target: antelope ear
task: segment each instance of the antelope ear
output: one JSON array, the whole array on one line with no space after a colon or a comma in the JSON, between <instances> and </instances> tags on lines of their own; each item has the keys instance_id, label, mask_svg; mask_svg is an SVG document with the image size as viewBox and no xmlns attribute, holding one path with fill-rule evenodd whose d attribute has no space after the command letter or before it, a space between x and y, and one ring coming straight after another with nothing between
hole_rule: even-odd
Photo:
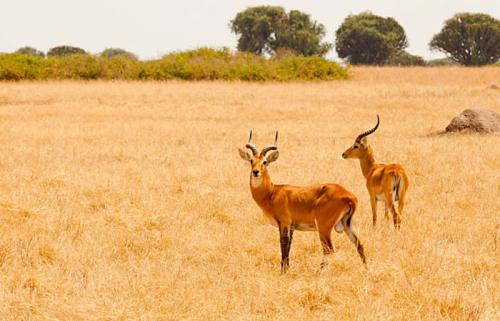
<instances>
[{"instance_id":1,"label":"antelope ear","mask_svg":"<svg viewBox=\"0 0 500 321\"><path fill-rule=\"evenodd\" d=\"M273 151L273 152L269 154L266 158L266 160L268 163L269 164L277 160L279 156L279 151Z\"/></svg>"},{"instance_id":2,"label":"antelope ear","mask_svg":"<svg viewBox=\"0 0 500 321\"><path fill-rule=\"evenodd\" d=\"M248 152L241 150L243 149L238 148L239 154L242 159L248 161L250 161L251 157Z\"/></svg>"}]
</instances>

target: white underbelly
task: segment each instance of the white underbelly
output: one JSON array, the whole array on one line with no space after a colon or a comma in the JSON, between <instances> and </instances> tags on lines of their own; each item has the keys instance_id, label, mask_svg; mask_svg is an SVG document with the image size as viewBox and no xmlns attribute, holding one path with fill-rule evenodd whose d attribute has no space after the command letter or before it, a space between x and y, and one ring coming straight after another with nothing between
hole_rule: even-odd
<instances>
[{"instance_id":1,"label":"white underbelly","mask_svg":"<svg viewBox=\"0 0 500 321\"><path fill-rule=\"evenodd\" d=\"M294 229L300 231L317 231L317 227L316 224L294 224Z\"/></svg>"},{"instance_id":2,"label":"white underbelly","mask_svg":"<svg viewBox=\"0 0 500 321\"><path fill-rule=\"evenodd\" d=\"M317 227L316 224L293 224L293 228L296 230L301 231L317 231ZM264 215L270 225L274 227L278 227L278 225L277 221L273 218L265 214Z\"/></svg>"},{"instance_id":3,"label":"white underbelly","mask_svg":"<svg viewBox=\"0 0 500 321\"><path fill-rule=\"evenodd\" d=\"M301 231L317 231L317 228L316 223L311 223L313 224L293 224L293 228L296 230ZM270 225L274 227L278 227L278 223L277 222L273 217L269 215L264 212L264 216L267 220Z\"/></svg>"}]
</instances>

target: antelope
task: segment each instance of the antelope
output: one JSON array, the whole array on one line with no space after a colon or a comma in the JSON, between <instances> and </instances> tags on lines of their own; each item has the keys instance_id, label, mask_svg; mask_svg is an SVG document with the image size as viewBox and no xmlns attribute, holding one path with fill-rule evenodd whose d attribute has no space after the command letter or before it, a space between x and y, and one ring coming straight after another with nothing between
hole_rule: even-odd
<instances>
[{"instance_id":1,"label":"antelope","mask_svg":"<svg viewBox=\"0 0 500 321\"><path fill-rule=\"evenodd\" d=\"M246 146L251 154L239 148L239 154L242 159L249 162L251 166L250 179L250 189L253 198L273 226L278 227L280 237L281 253L281 272L285 273L289 267L289 256L294 230L303 231L318 231L323 250L325 256L334 252L331 237L332 227L339 233L345 232L349 238L354 244L364 264L366 264L366 260L363 247L353 230L351 222L357 206L357 198L343 187L337 184L325 184L303 187L288 185L275 185L271 180L268 169L269 165L280 157L277 145L278 132L276 132L274 144L263 148L260 153L251 142L252 136L252 130L250 136ZM324 268L327 264L325 259L320 266Z\"/></svg>"},{"instance_id":2,"label":"antelope","mask_svg":"<svg viewBox=\"0 0 500 321\"><path fill-rule=\"evenodd\" d=\"M402 212L405 204L405 195L409 185L408 179L404 169L400 164L376 164L372 148L368 145L367 136L373 133L377 130L381 120L377 114L377 124L371 129L357 136L354 144L342 154L343 159L356 158L360 160L361 171L366 179L366 184L369 194L373 217L373 226L376 227L377 217L377 201L385 202L385 216L387 219L389 210L392 212L394 225L396 229L400 228ZM398 210L393 204L398 201Z\"/></svg>"}]
</instances>

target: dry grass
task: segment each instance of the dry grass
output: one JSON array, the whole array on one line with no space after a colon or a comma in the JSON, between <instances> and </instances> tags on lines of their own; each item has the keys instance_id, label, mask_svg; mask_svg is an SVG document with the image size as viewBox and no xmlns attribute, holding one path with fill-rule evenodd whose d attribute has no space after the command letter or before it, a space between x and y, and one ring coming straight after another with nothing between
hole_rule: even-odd
<instances>
[{"instance_id":1,"label":"dry grass","mask_svg":"<svg viewBox=\"0 0 500 321\"><path fill-rule=\"evenodd\" d=\"M477 106L500 110L500 91L491 86L500 84L500 68L424 68L354 68L351 81L300 84L80 82L2 83L0 87L0 317L4 320L389 320L491 320L500 318L500 151L499 136L428 136L444 128L452 117L468 107ZM317 234L309 232L296 233L291 253L291 270L280 276L278 232L267 224L250 195L248 184L249 168L238 156L236 148L244 145L250 128L254 129L258 146L272 142L274 129L280 129L280 158L270 169L274 182L301 184L338 181L356 194L361 202L355 217L356 228L368 255L368 269L364 269L348 237L334 233L335 253L327 270L318 271L322 256ZM401 162L407 168L411 182L405 221L399 234L382 215L380 227L373 231L367 191L357 162L339 157L359 132L373 125L376 112L382 116L381 128L370 140L379 161Z\"/></svg>"}]
</instances>

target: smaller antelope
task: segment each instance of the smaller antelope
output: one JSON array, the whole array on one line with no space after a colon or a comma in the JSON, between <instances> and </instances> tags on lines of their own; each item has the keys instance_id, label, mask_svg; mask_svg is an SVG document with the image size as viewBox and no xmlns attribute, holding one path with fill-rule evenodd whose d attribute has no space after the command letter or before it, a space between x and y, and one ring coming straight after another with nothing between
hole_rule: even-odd
<instances>
[{"instance_id":1,"label":"smaller antelope","mask_svg":"<svg viewBox=\"0 0 500 321\"><path fill-rule=\"evenodd\" d=\"M251 164L250 183L250 189L254 200L274 226L278 227L280 235L281 253L281 269L282 273L286 272L289 266L289 254L294 230L305 231L318 231L324 254L329 254L334 251L331 239L331 232L333 228L339 233L345 231L350 240L354 243L362 260L366 264L363 247L352 229L351 220L355 212L357 204L357 199L354 195L338 184L326 184L304 187L300 187L288 185L276 185L272 182L267 168L269 164L277 160L279 155L277 146L278 132L276 132L275 142L272 146L265 147L259 154L257 148L251 143L252 131L245 147L250 150L252 155L239 148L240 157ZM325 260L322 265L326 264Z\"/></svg>"},{"instance_id":2,"label":"smaller antelope","mask_svg":"<svg viewBox=\"0 0 500 321\"><path fill-rule=\"evenodd\" d=\"M380 124L379 116L377 114L377 123L375 127L359 135L356 139L354 145L345 151L342 155L343 159L352 158L356 158L360 160L361 169L366 181L367 188L370 196L373 218L373 226L376 226L377 216L377 201L381 201L385 203L385 215L388 219L388 211L392 211L394 227L398 230L400 226L402 213L405 203L405 195L409 185L408 179L404 169L400 164L376 164L372 148L368 145L367 136L375 132ZM394 205L396 201L398 202L398 211Z\"/></svg>"}]
</instances>

